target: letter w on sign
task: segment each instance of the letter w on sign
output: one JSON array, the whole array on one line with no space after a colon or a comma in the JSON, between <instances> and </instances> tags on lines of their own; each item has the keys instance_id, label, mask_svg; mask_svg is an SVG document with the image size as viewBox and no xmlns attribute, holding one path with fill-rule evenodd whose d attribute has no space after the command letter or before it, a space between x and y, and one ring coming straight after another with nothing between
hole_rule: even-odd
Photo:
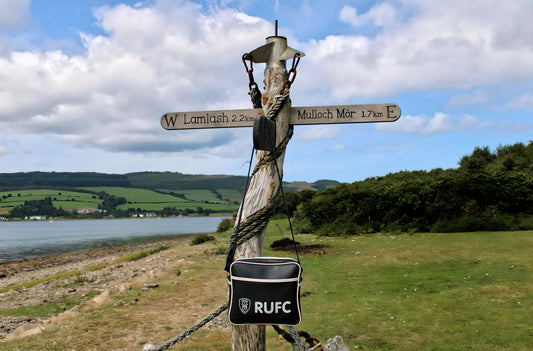
<instances>
[{"instance_id":1,"label":"letter w on sign","mask_svg":"<svg viewBox=\"0 0 533 351\"><path fill-rule=\"evenodd\" d=\"M327 106L295 107L290 109L289 120L289 125L337 124L344 123L360 123L393 122L399 119L401 112L399 105L391 103L383 103L379 104ZM263 109L246 109L222 111L209 111L179 112L165 113L161 118L161 123L162 127L168 130L219 128L253 127L255 117L263 113Z\"/></svg>"}]
</instances>

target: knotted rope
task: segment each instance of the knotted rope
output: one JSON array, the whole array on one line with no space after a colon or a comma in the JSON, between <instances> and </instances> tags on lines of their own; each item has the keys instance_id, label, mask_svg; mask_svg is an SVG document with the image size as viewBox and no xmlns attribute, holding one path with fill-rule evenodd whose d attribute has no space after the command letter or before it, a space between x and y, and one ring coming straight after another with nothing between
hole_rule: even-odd
<instances>
[{"instance_id":1,"label":"knotted rope","mask_svg":"<svg viewBox=\"0 0 533 351\"><path fill-rule=\"evenodd\" d=\"M243 198L243 202L241 205L238 222L231 237L226 262L225 270L229 272L229 268L234 259L236 248L248 240L261 233L267 225L274 213L275 200L279 192L279 187L278 191L270 198L265 206L249 216L241 223L240 219L244 205L245 196ZM279 155L284 152L289 141L292 136L292 130L291 129L283 140L276 148L275 153L263 153L262 157L256 164L252 173L252 177L263 167L275 161L274 154ZM275 121L278 115L285 103L289 98L289 89L285 89L284 93L274 97L274 101L267 112L266 117ZM245 188L245 195L247 190Z\"/></svg>"}]
</instances>

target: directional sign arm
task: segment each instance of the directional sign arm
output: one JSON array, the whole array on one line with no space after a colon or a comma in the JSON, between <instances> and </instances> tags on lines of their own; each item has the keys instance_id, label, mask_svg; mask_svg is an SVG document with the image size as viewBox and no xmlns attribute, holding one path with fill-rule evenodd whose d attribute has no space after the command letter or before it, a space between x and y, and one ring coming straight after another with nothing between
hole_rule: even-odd
<instances>
[{"instance_id":1,"label":"directional sign arm","mask_svg":"<svg viewBox=\"0 0 533 351\"><path fill-rule=\"evenodd\" d=\"M362 123L393 122L399 119L402 111L398 105L392 103L386 104L347 105L335 106L322 106L294 107L290 109L289 124L296 125L333 124L350 123ZM253 127L255 117L264 113L260 107L256 109L245 109L221 111L204 111L182 112L165 113L161 118L161 124L163 128L170 130L221 128Z\"/></svg>"},{"instance_id":2,"label":"directional sign arm","mask_svg":"<svg viewBox=\"0 0 533 351\"><path fill-rule=\"evenodd\" d=\"M165 113L161 118L161 124L163 128L170 130L193 129L220 128L253 127L255 115L256 116L263 113L261 108L255 109L246 109L223 111L204 111L182 112Z\"/></svg>"},{"instance_id":3,"label":"directional sign arm","mask_svg":"<svg viewBox=\"0 0 533 351\"><path fill-rule=\"evenodd\" d=\"M388 122L393 122L399 119L401 112L399 105L391 104L377 104L355 105L329 106L297 107L290 110L290 124L295 125L328 124L353 123L365 123Z\"/></svg>"}]
</instances>

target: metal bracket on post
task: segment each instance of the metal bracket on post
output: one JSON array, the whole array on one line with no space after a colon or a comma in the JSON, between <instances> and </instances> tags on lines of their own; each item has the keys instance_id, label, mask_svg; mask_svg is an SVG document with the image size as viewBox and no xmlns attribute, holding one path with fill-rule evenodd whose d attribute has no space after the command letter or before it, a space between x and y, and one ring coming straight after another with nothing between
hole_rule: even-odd
<instances>
[{"instance_id":1,"label":"metal bracket on post","mask_svg":"<svg viewBox=\"0 0 533 351\"><path fill-rule=\"evenodd\" d=\"M276 138L276 122L270 119L265 116L260 115L255 117L254 121L253 132L253 138L254 148L257 150L261 150L273 152L275 150Z\"/></svg>"}]
</instances>

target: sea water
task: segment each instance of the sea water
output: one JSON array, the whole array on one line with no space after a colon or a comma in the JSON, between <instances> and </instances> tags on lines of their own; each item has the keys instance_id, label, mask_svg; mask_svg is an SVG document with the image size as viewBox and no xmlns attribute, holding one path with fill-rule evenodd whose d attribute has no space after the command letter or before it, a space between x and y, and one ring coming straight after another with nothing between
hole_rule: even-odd
<instances>
[{"instance_id":1,"label":"sea water","mask_svg":"<svg viewBox=\"0 0 533 351\"><path fill-rule=\"evenodd\" d=\"M6 221L0 222L0 262L28 258L107 247L168 239L189 234L213 232L224 217L176 217L174 218L149 218L90 220L20 221Z\"/></svg>"}]
</instances>

